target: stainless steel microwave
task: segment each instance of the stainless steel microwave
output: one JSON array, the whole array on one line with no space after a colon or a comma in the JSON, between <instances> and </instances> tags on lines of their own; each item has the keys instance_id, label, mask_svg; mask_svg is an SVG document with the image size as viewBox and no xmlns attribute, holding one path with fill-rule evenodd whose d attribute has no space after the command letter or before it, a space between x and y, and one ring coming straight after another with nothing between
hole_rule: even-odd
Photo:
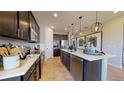
<instances>
[{"instance_id":1,"label":"stainless steel microwave","mask_svg":"<svg viewBox=\"0 0 124 93\"><path fill-rule=\"evenodd\" d=\"M33 31L35 30L31 28L29 32L30 32L30 41L33 42L37 42L38 38L37 36L38 36L36 32L37 31Z\"/></svg>"}]
</instances>

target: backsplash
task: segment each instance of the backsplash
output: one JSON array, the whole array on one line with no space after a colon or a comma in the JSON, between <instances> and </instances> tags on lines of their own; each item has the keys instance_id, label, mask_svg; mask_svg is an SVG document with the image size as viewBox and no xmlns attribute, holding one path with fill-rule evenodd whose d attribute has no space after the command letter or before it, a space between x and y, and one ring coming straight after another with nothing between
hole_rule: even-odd
<instances>
[{"instance_id":1,"label":"backsplash","mask_svg":"<svg viewBox=\"0 0 124 93\"><path fill-rule=\"evenodd\" d=\"M0 38L0 45L11 43L12 44L18 46L31 47L32 48L38 45L38 43L29 43L25 41L11 38L1 37Z\"/></svg>"}]
</instances>

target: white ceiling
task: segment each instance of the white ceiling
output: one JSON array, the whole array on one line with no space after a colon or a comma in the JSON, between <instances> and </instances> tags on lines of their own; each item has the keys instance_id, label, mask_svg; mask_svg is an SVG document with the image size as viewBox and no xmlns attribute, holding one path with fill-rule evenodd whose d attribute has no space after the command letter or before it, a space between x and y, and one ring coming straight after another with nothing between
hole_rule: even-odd
<instances>
[{"instance_id":1,"label":"white ceiling","mask_svg":"<svg viewBox=\"0 0 124 93\"><path fill-rule=\"evenodd\" d=\"M82 16L82 29L83 31L86 27L90 28L93 23L95 22L96 18L96 12L94 11L33 11L33 13L36 19L39 24L43 24L49 27L53 26L55 27L54 31L57 32L63 32L67 33L70 29L69 30L69 25L70 27L72 23L74 23L74 27L73 31L78 30L79 30L79 16ZM118 15L123 14L124 14L124 12L113 13L113 11L99 11L98 14L98 21L102 22L103 24L106 21L118 16ZM59 14L58 15L58 17L56 18L52 15L55 13ZM68 28L67 32L66 30L65 32L64 28Z\"/></svg>"}]
</instances>

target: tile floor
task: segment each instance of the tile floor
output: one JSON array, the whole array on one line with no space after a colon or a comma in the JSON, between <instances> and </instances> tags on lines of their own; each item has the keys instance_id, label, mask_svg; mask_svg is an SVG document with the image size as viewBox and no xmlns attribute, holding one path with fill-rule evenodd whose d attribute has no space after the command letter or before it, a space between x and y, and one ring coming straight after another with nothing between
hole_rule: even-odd
<instances>
[{"instance_id":1,"label":"tile floor","mask_svg":"<svg viewBox=\"0 0 124 93\"><path fill-rule=\"evenodd\" d=\"M56 57L49 59L45 62L43 64L42 73L41 80L44 81L72 81L73 79L70 73L60 61L60 57Z\"/></svg>"}]
</instances>

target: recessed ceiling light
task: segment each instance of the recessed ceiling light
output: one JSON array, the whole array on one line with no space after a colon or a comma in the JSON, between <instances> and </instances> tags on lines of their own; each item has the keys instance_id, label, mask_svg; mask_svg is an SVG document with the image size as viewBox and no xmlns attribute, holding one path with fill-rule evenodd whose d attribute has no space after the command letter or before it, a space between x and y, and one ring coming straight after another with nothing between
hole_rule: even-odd
<instances>
[{"instance_id":1,"label":"recessed ceiling light","mask_svg":"<svg viewBox=\"0 0 124 93\"><path fill-rule=\"evenodd\" d=\"M67 28L64 28L64 30L67 30Z\"/></svg>"},{"instance_id":2,"label":"recessed ceiling light","mask_svg":"<svg viewBox=\"0 0 124 93\"><path fill-rule=\"evenodd\" d=\"M82 32L80 32L79 35L82 36Z\"/></svg>"},{"instance_id":3,"label":"recessed ceiling light","mask_svg":"<svg viewBox=\"0 0 124 93\"><path fill-rule=\"evenodd\" d=\"M50 27L53 29L56 27L52 26Z\"/></svg>"},{"instance_id":4,"label":"recessed ceiling light","mask_svg":"<svg viewBox=\"0 0 124 93\"><path fill-rule=\"evenodd\" d=\"M76 30L77 33L79 30Z\"/></svg>"},{"instance_id":5,"label":"recessed ceiling light","mask_svg":"<svg viewBox=\"0 0 124 93\"><path fill-rule=\"evenodd\" d=\"M53 17L58 17L58 14L56 13L52 14L55 16Z\"/></svg>"},{"instance_id":6,"label":"recessed ceiling light","mask_svg":"<svg viewBox=\"0 0 124 93\"><path fill-rule=\"evenodd\" d=\"M118 11L113 11L113 13L116 13L120 11Z\"/></svg>"}]
</instances>

